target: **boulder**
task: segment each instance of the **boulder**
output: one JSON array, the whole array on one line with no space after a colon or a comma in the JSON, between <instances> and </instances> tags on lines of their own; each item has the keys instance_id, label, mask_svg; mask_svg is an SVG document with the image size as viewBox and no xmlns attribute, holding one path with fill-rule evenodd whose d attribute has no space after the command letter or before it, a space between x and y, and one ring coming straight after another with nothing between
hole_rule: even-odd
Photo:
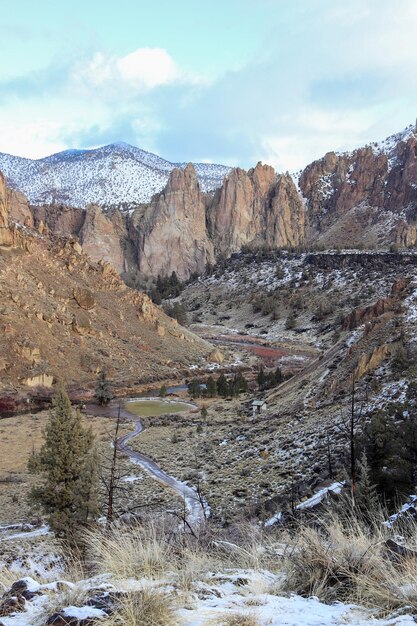
<instances>
[{"instance_id":1,"label":"boulder","mask_svg":"<svg viewBox=\"0 0 417 626\"><path fill-rule=\"evenodd\" d=\"M72 330L80 335L86 335L90 333L91 329L91 324L89 316L83 311L79 311L73 315L72 324Z\"/></svg>"},{"instance_id":2,"label":"boulder","mask_svg":"<svg viewBox=\"0 0 417 626\"><path fill-rule=\"evenodd\" d=\"M208 361L212 363L217 363L219 364L223 363L224 359L225 358L223 353L219 350L215 348L208 356Z\"/></svg>"},{"instance_id":3,"label":"boulder","mask_svg":"<svg viewBox=\"0 0 417 626\"><path fill-rule=\"evenodd\" d=\"M95 300L93 292L89 289L85 288L77 287L73 291L73 296L77 303L82 309L89 310L95 307Z\"/></svg>"}]
</instances>

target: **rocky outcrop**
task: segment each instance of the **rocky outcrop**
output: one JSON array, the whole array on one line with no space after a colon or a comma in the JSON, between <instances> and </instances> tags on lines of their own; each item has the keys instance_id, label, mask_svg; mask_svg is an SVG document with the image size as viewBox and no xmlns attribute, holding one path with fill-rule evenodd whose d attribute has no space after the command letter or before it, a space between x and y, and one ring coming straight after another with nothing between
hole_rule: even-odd
<instances>
[{"instance_id":1,"label":"rocky outcrop","mask_svg":"<svg viewBox=\"0 0 417 626\"><path fill-rule=\"evenodd\" d=\"M417 136L414 128L409 131L389 148L373 145L364 147L349 153L338 154L330 152L320 159L307 166L300 176L299 185L307 204L310 241L318 237L323 244L348 245L353 246L363 244L373 247L394 243L404 246L415 245L417 238L416 228L417 210Z\"/></svg>"},{"instance_id":2,"label":"rocky outcrop","mask_svg":"<svg viewBox=\"0 0 417 626\"><path fill-rule=\"evenodd\" d=\"M8 204L7 191L4 178L0 172L0 246L11 246L13 242L12 234L9 223L9 213Z\"/></svg>"},{"instance_id":3,"label":"rocky outcrop","mask_svg":"<svg viewBox=\"0 0 417 626\"><path fill-rule=\"evenodd\" d=\"M370 354L362 353L359 359L358 364L355 370L354 374L355 380L359 380L366 374L374 370L381 365L381 363L387 359L391 355L392 351L392 345L382 345L374 348Z\"/></svg>"},{"instance_id":4,"label":"rocky outcrop","mask_svg":"<svg viewBox=\"0 0 417 626\"><path fill-rule=\"evenodd\" d=\"M114 224L103 212L101 208L97 206L91 205L86 210L84 222L79 234L79 239L84 251L95 261L102 260L111 264L118 273L122 273L124 268L124 259L121 247L121 237L118 233Z\"/></svg>"},{"instance_id":5,"label":"rocky outcrop","mask_svg":"<svg viewBox=\"0 0 417 626\"><path fill-rule=\"evenodd\" d=\"M208 262L212 263L214 259L214 251L206 227L206 211L203 196L193 165L189 164L185 169L173 169L166 187L162 193L155 196L152 202L141 217L138 227L139 235L137 257L139 270L145 274L156 276L157 274L169 275L174 269L181 280L187 278L194 272L201 273Z\"/></svg>"},{"instance_id":6,"label":"rocky outcrop","mask_svg":"<svg viewBox=\"0 0 417 626\"><path fill-rule=\"evenodd\" d=\"M374 304L364 308L354 309L343 322L342 326L343 330L352 330L365 323L379 317L385 313L394 311L397 304L396 300L390 297L380 299Z\"/></svg>"},{"instance_id":7,"label":"rocky outcrop","mask_svg":"<svg viewBox=\"0 0 417 626\"><path fill-rule=\"evenodd\" d=\"M216 192L208 210L208 220L211 235L215 245L216 254L227 256L239 250L245 245L280 247L297 245L304 241L305 212L302 201L290 176L286 175L277 176L272 167L258 163L256 167L247 172L239 168L233 169L225 179L223 186Z\"/></svg>"}]
</instances>

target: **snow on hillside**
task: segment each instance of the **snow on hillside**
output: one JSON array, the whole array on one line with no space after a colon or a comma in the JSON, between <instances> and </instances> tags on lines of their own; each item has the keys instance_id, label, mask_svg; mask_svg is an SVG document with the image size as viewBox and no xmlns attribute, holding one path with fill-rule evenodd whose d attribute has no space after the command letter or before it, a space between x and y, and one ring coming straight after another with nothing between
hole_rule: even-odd
<instances>
[{"instance_id":1,"label":"snow on hillside","mask_svg":"<svg viewBox=\"0 0 417 626\"><path fill-rule=\"evenodd\" d=\"M118 142L93 150L68 150L37 160L33 160L0 153L0 169L6 176L10 186L23 192L32 204L64 203L69 205L81 207L94 203L104 206L121 206L127 209L136 204L149 201L153 195L163 189L173 168L178 167L184 168L186 163L172 163L163 159L158 156L122 142ZM230 169L223 165L196 163L195 167L202 189L208 191L219 187Z\"/></svg>"}]
</instances>

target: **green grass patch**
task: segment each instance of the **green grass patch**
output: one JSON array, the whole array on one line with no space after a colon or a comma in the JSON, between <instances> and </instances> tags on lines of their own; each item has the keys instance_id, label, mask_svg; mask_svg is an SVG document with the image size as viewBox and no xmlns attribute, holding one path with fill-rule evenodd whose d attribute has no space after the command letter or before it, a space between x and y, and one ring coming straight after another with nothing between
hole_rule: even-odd
<instances>
[{"instance_id":1,"label":"green grass patch","mask_svg":"<svg viewBox=\"0 0 417 626\"><path fill-rule=\"evenodd\" d=\"M125 409L134 414L145 417L154 416L159 416L164 414L181 412L188 410L191 408L189 404L182 402L169 402L157 400L142 400L125 403Z\"/></svg>"}]
</instances>

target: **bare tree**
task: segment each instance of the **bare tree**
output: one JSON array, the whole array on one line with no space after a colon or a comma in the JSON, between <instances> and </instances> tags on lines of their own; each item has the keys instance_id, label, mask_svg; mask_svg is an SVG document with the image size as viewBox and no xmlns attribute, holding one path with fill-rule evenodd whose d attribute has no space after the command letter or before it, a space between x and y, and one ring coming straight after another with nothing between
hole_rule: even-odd
<instances>
[{"instance_id":1,"label":"bare tree","mask_svg":"<svg viewBox=\"0 0 417 626\"><path fill-rule=\"evenodd\" d=\"M355 496L357 480L357 453L356 438L359 427L363 424L363 415L365 403L363 400L357 407L355 378L352 374L351 388L350 409L345 413L341 413L341 424L340 428L347 438L349 450L348 457L348 470L351 487L351 501L352 511L355 510L356 503Z\"/></svg>"}]
</instances>

